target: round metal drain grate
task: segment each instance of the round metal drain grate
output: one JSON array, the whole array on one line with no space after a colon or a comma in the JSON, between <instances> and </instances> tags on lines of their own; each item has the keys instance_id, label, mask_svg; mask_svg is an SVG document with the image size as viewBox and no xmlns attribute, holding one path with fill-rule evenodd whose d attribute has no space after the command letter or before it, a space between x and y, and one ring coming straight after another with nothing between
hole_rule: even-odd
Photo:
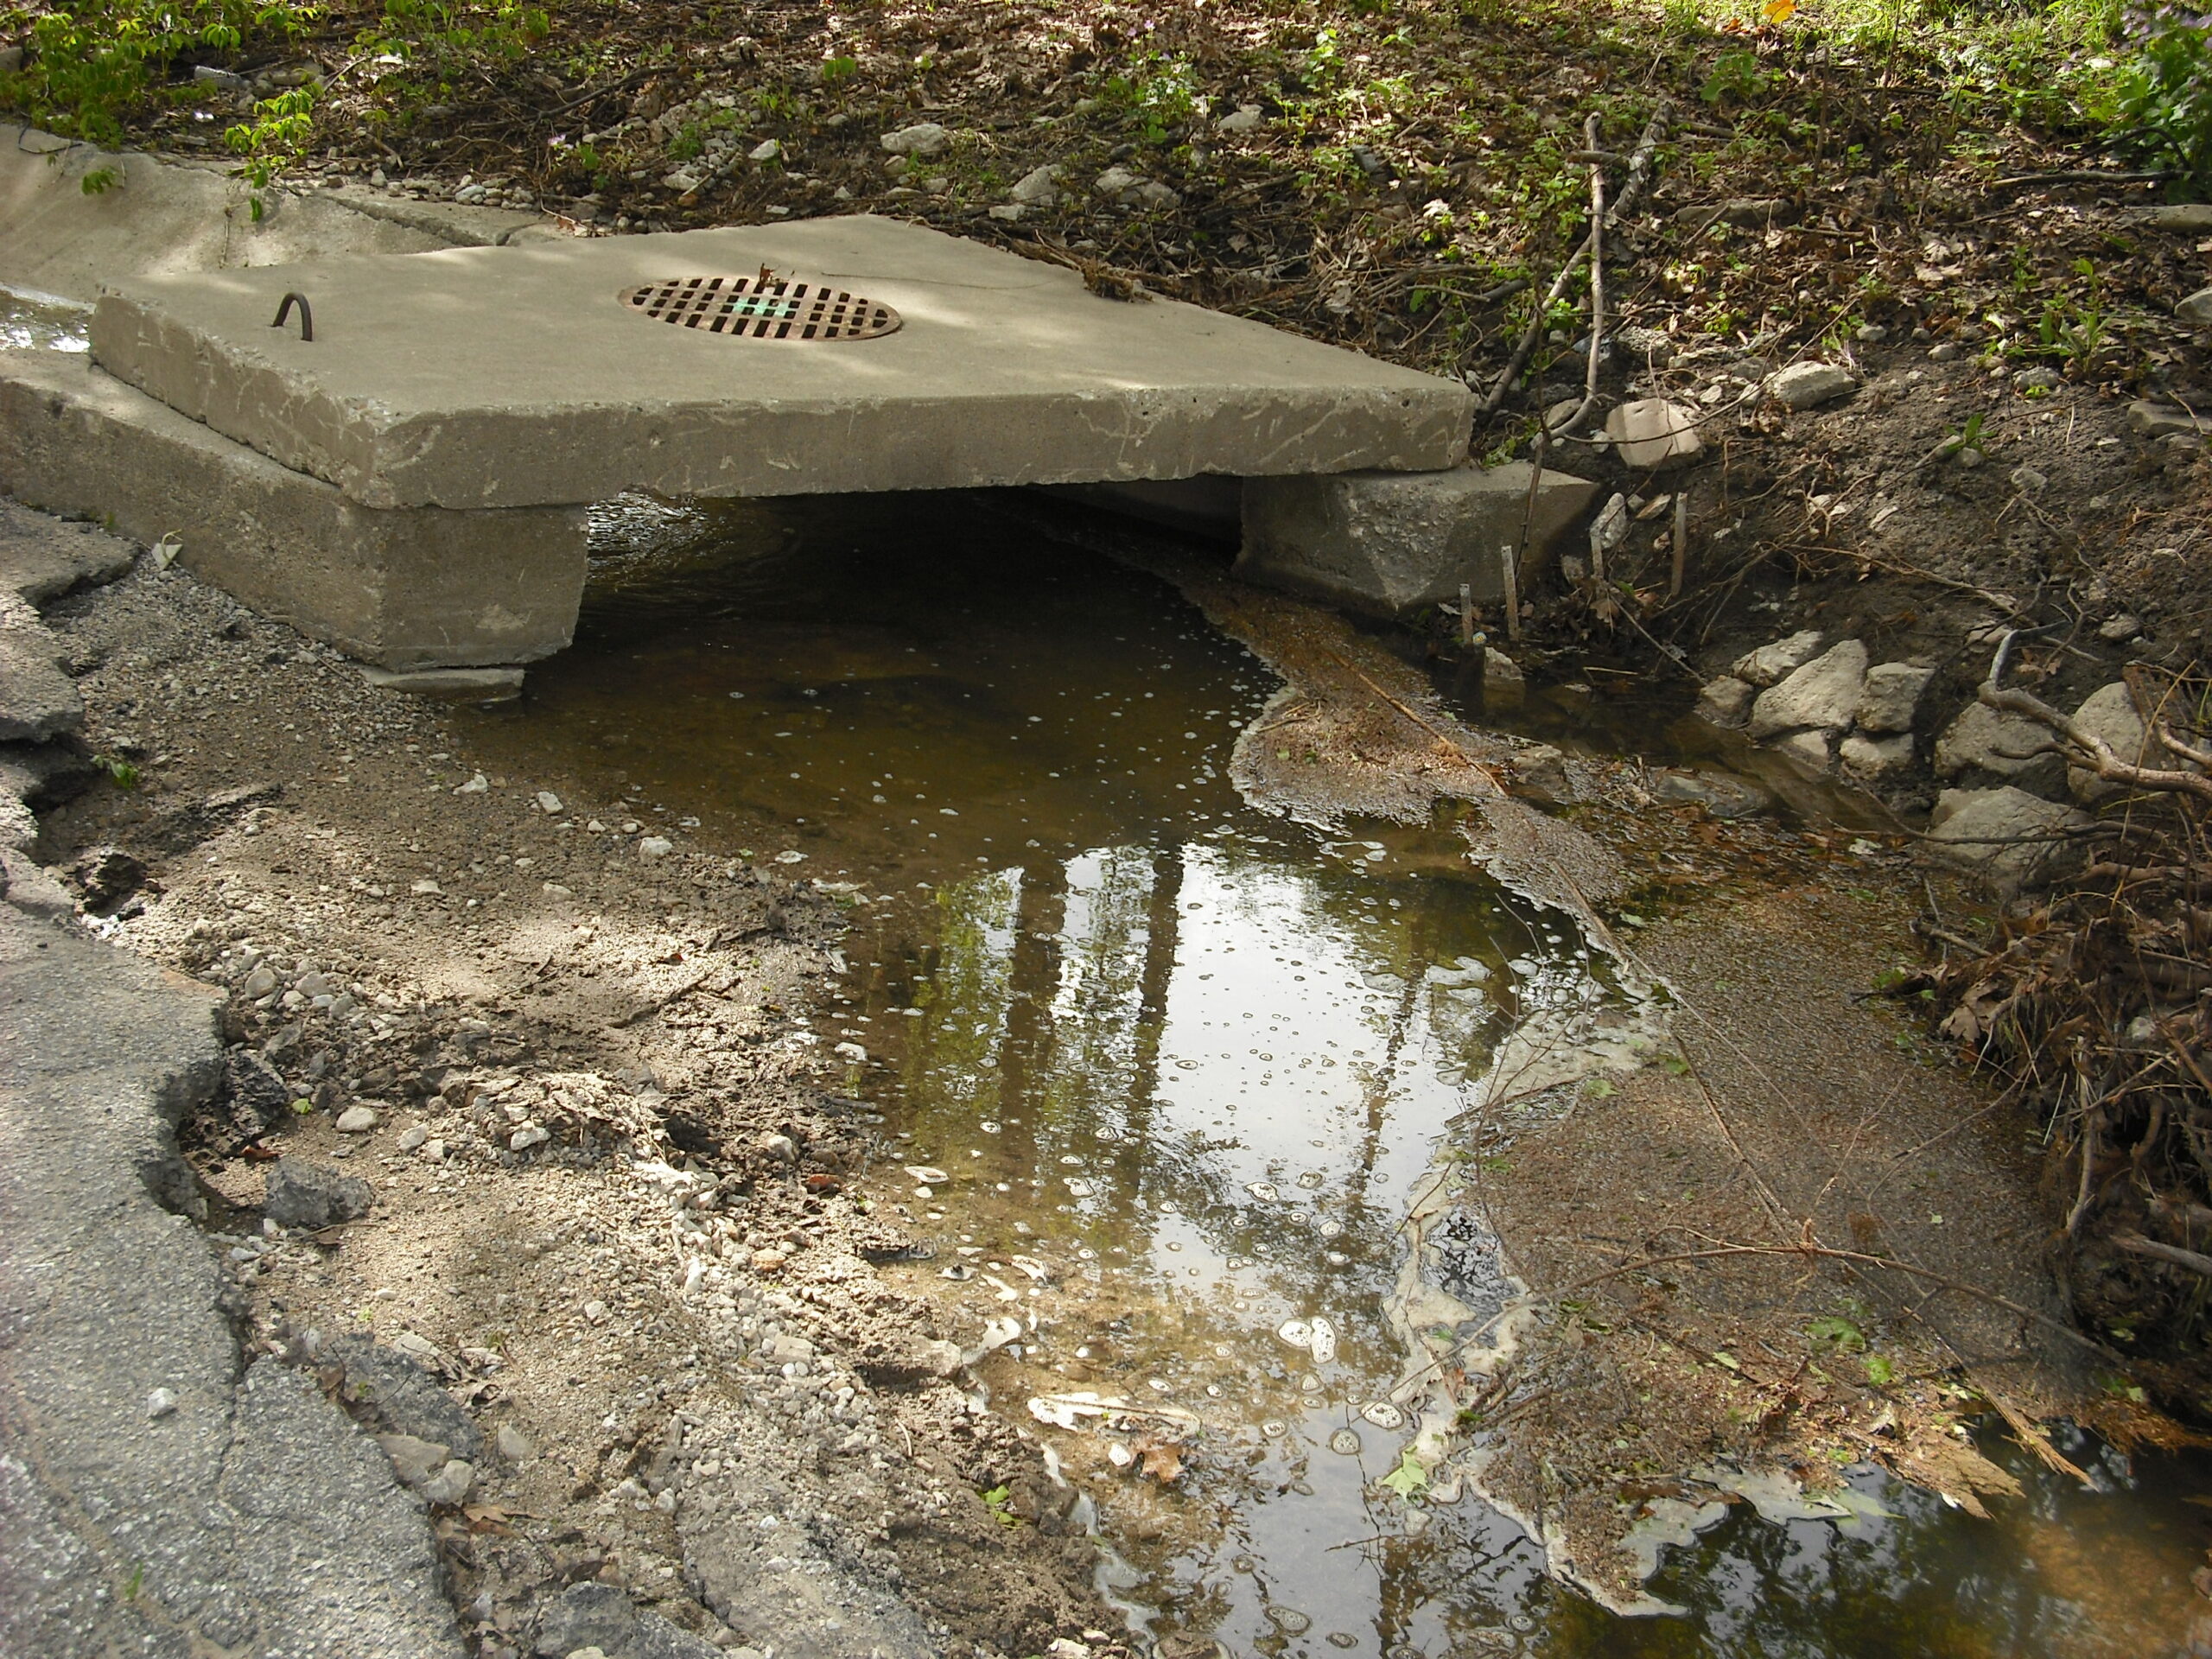
<instances>
[{"instance_id":1,"label":"round metal drain grate","mask_svg":"<svg viewBox=\"0 0 2212 1659\"><path fill-rule=\"evenodd\" d=\"M673 325L732 337L789 341L823 341L874 338L894 332L903 325L899 315L889 305L817 283L784 279L765 271L758 276L727 276L671 278L628 289L620 296L622 303L656 320Z\"/></svg>"}]
</instances>

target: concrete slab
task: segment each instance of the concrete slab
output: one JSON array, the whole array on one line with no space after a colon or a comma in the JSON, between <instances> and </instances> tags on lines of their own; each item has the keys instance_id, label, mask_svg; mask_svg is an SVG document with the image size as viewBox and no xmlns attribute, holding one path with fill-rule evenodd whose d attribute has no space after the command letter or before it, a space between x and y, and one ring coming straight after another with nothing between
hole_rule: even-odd
<instances>
[{"instance_id":1,"label":"concrete slab","mask_svg":"<svg viewBox=\"0 0 2212 1659\"><path fill-rule=\"evenodd\" d=\"M538 215L442 204L370 200L368 192L296 194L279 187L263 192L264 215L254 219L247 187L220 166L181 164L143 154L107 152L28 127L0 123L0 285L91 302L105 283L122 276L272 264L346 253L405 253L474 241L493 241L525 226L546 222ZM86 175L104 169L116 179L111 188L88 195L82 187Z\"/></svg>"},{"instance_id":2,"label":"concrete slab","mask_svg":"<svg viewBox=\"0 0 2212 1659\"><path fill-rule=\"evenodd\" d=\"M514 507L604 499L626 490L714 497L1450 467L1464 458L1474 400L1465 387L1176 302L1117 302L1089 294L1074 272L890 219L858 216L774 226L480 249L126 280L102 296L92 326L92 353L105 368L180 410L373 507ZM800 343L745 339L660 322L620 302L624 289L664 278L753 274L763 265L896 307L904 326L874 339ZM315 340L269 326L287 289L313 302Z\"/></svg>"},{"instance_id":3,"label":"concrete slab","mask_svg":"<svg viewBox=\"0 0 2212 1659\"><path fill-rule=\"evenodd\" d=\"M282 467L91 367L82 353L0 351L0 486L31 506L95 514L124 533L150 543L167 537L181 543L180 563L251 607L368 662L395 670L509 664L535 660L565 646L572 636L586 570L587 527L582 508L537 508L466 513L432 509L380 511L358 505L330 485Z\"/></svg>"},{"instance_id":4,"label":"concrete slab","mask_svg":"<svg viewBox=\"0 0 2212 1659\"><path fill-rule=\"evenodd\" d=\"M1397 618L1441 602L1457 602L1463 582L1478 602L1495 603L1504 596L1501 548L1519 545L1529 499L1529 464L1514 461L1491 469L1469 464L1446 472L1416 474L1363 473L1311 479L1248 479L1243 490L1243 544L1234 573L1243 579L1284 588L1372 614ZM1585 480L1548 470L1539 485L1520 574L1523 585L1552 556L1554 542L1587 510L1598 486Z\"/></svg>"}]
</instances>

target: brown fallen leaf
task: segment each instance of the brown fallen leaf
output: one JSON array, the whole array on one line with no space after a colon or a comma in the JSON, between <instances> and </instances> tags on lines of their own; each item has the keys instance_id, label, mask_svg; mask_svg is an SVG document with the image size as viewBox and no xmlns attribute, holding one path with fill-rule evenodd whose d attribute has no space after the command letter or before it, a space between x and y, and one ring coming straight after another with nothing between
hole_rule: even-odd
<instances>
[{"instance_id":1,"label":"brown fallen leaf","mask_svg":"<svg viewBox=\"0 0 2212 1659\"><path fill-rule=\"evenodd\" d=\"M1143 1474L1165 1484L1173 1484L1183 1472L1180 1448L1173 1443L1155 1443L1140 1446L1140 1468Z\"/></svg>"}]
</instances>

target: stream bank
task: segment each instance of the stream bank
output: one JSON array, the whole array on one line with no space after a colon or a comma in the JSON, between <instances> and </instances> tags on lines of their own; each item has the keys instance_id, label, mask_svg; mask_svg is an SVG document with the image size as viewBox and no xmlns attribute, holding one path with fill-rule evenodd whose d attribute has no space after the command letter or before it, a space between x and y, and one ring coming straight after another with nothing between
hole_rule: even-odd
<instances>
[{"instance_id":1,"label":"stream bank","mask_svg":"<svg viewBox=\"0 0 2212 1659\"><path fill-rule=\"evenodd\" d=\"M1856 1244L2039 1310L2031 1243L1984 1220L2036 1213L2018 1157L1910 1033L1850 1001L1897 949L1918 877L1894 841L1655 805L1656 773L1471 732L1389 654L1318 614L1274 653L1382 799L1403 779L1388 714L1336 700L1351 685L1418 715L1417 768L1510 775L1617 867L1604 912L1548 909L1469 867L1467 843L1497 829L1451 807L1316 828L1313 785L1281 775L1332 750L1325 732L1263 745L1280 683L1159 584L977 501L608 511L586 636L506 709L441 708L364 687L348 666L153 564L48 608L90 705L88 743L140 770L47 814L41 857L75 877L101 931L229 988L233 1084L188 1136L260 1346L307 1365L379 1428L461 1453L474 1486L428 1494L466 1629L484 1652L524 1649L561 1586L598 1581L724 1646L804 1627L896 1650L1116 1650L1124 1625L1095 1586L1147 1611L1160 1649L1519 1651L1665 1651L1675 1630L1794 1630L1772 1551L1785 1537L1837 1563L1808 1639L1855 1653L1891 1586L1869 1567L1904 1548L2017 1580L2069 1548L2096 1566L1948 1629L1946 1651L2172 1648L2188 1637L2201 1536L2188 1470L2063 1442L2143 1529L2102 1527L2059 1478L1957 1432L1993 1389L2032 1416L2082 1401L2064 1351L1972 1296L1914 1309L1890 1278L1800 1256L1616 1270L1672 1251L1780 1243L1764 1198ZM334 1226L267 1230L269 1151L372 1180L376 1208ZM445 1386L360 1399L368 1369L415 1366ZM2097 1581L2170 1586L2130 1619L2094 1603ZM2000 1517L1983 1523L1894 1484L1884 1465ZM1691 1609L1695 1626L1605 1612L1647 1595ZM1401 1224L1421 1211L1430 1268L1408 1281ZM277 1130L256 1115L257 1058L275 1072ZM2013 1515L2069 1516L2023 1554ZM1446 1365L1410 1376L1408 1354L1441 1330Z\"/></svg>"}]
</instances>

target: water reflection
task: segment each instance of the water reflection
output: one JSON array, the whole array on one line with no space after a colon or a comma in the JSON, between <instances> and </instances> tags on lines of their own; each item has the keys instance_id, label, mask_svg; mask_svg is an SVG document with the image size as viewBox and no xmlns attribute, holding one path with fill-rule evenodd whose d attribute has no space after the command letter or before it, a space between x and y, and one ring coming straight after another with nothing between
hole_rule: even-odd
<instances>
[{"instance_id":1,"label":"water reflection","mask_svg":"<svg viewBox=\"0 0 2212 1659\"><path fill-rule=\"evenodd\" d=\"M90 308L54 296L15 289L0 283L0 349L36 349L79 353L87 351Z\"/></svg>"},{"instance_id":2,"label":"water reflection","mask_svg":"<svg viewBox=\"0 0 2212 1659\"><path fill-rule=\"evenodd\" d=\"M2014 1464L2031 1497L1980 1522L1868 1471L1851 1478L1891 1519L1769 1523L1741 1511L1664 1560L1651 1588L1688 1616L1625 1621L1554 1585L1522 1530L1440 1478L1414 1503L1388 1487L1414 1426L1391 1422L1413 1356L1390 1331L1408 1190L1440 1154L1510 1026L1535 1014L1620 1008L1573 930L1516 903L1470 872L1449 826L1317 835L1246 809L1224 777L1230 743L1272 690L1271 677L1153 580L1046 542L967 497L687 509L629 501L598 515L594 579L578 648L532 672L531 696L480 734L521 776L553 767L710 845L804 851L799 872L867 883L847 950L856 971L822 1037L859 1046L849 1084L883 1107L898 1136L880 1173L936 1258L899 1268L965 1339L1012 1313L1020 1334L982 1366L996 1404L1041 1437L1100 1500L1109 1533L1147 1576L1135 1593L1179 1628L1217 1633L1236 1654L2053 1656L2190 1652L2202 1600L2187 1580L2211 1539L2192 1461L2108 1468L2112 1493L2085 1495ZM1453 1290L1486 1319L1506 1292L1493 1243L1477 1224L1452 1240ZM1089 1393L1145 1408L1110 1428L1066 1402ZM1029 1418L1033 1396L1073 1427Z\"/></svg>"}]
</instances>

